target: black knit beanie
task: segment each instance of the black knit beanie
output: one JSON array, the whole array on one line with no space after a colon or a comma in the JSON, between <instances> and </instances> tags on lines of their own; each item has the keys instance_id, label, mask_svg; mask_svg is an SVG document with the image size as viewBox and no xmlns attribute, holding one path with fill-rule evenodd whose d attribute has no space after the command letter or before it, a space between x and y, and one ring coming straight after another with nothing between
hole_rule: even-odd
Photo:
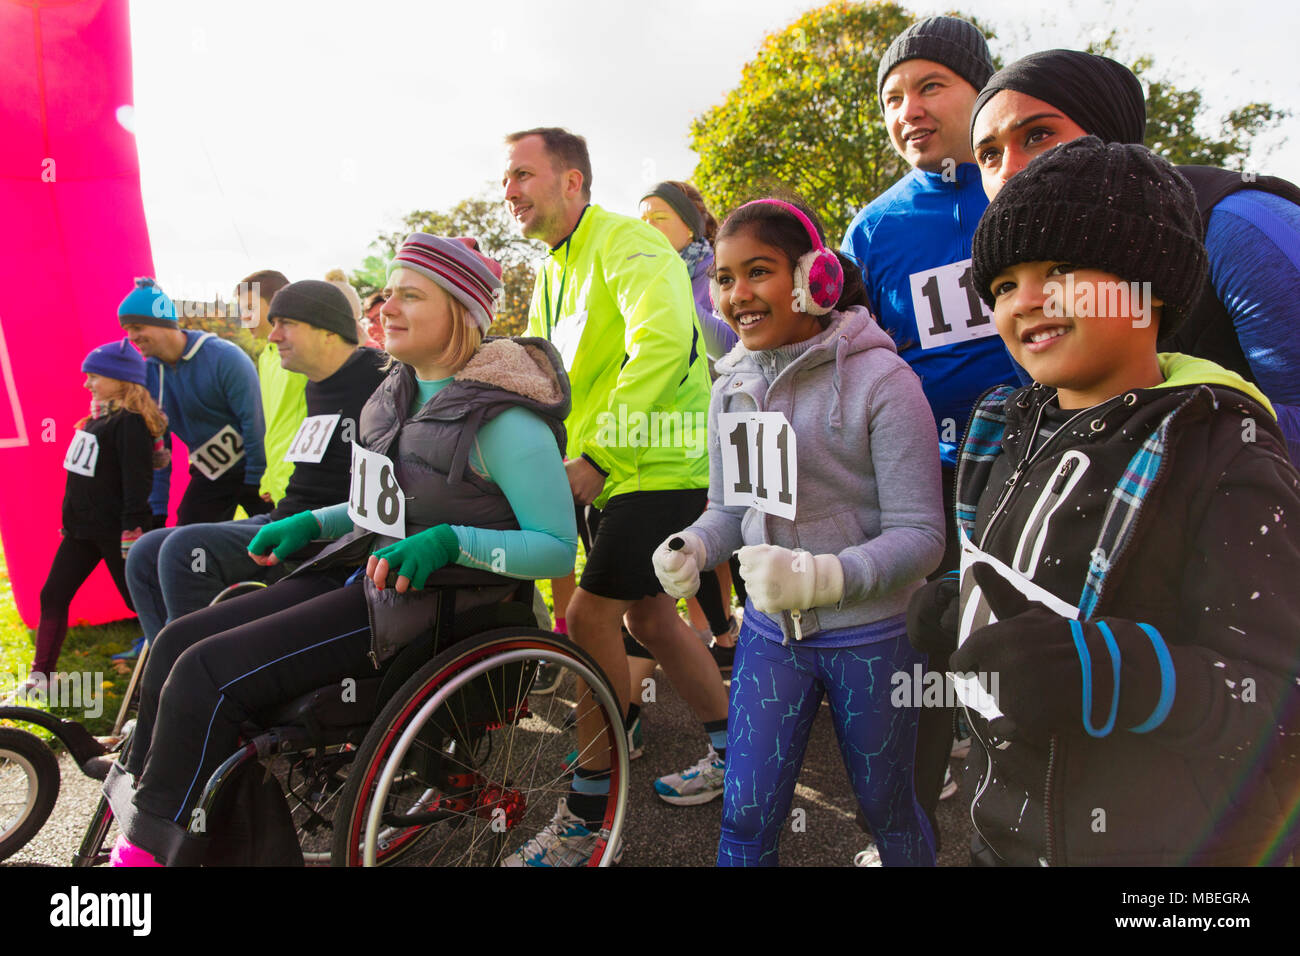
<instances>
[{"instance_id":1,"label":"black knit beanie","mask_svg":"<svg viewBox=\"0 0 1300 956\"><path fill-rule=\"evenodd\" d=\"M298 321L338 334L345 340L356 345L358 341L358 329L351 305L342 291L329 281L306 279L291 283L275 293L269 308L267 318L281 317Z\"/></svg>"},{"instance_id":2,"label":"black knit beanie","mask_svg":"<svg viewBox=\"0 0 1300 956\"><path fill-rule=\"evenodd\" d=\"M1146 116L1145 97L1140 81L1127 67L1109 58L1080 51L1057 49L1029 55L995 73L984 86L975 102L971 119L971 137L973 141L975 118L986 103L1001 90L1013 90L1046 102L1061 111L1086 132L1108 142L1141 144L1145 137Z\"/></svg>"},{"instance_id":3,"label":"black knit beanie","mask_svg":"<svg viewBox=\"0 0 1300 956\"><path fill-rule=\"evenodd\" d=\"M995 302L989 284L1004 268L1025 262L1058 261L1112 273L1127 282L1150 282L1152 294L1164 301L1160 330L1162 337L1174 329L1196 303L1207 272L1207 255L1201 240L1200 220L1193 189L1171 164L1139 144L1105 144L1090 135L1061 145L1039 156L1006 183L987 208L976 229L972 245L973 279L978 294L992 308Z\"/></svg>"},{"instance_id":4,"label":"black knit beanie","mask_svg":"<svg viewBox=\"0 0 1300 956\"><path fill-rule=\"evenodd\" d=\"M882 89L889 73L902 62L911 59L924 59L942 64L970 83L975 90L980 90L995 70L985 37L976 26L965 20L948 16L933 16L917 22L902 32L892 41L878 67L877 88L883 111Z\"/></svg>"}]
</instances>

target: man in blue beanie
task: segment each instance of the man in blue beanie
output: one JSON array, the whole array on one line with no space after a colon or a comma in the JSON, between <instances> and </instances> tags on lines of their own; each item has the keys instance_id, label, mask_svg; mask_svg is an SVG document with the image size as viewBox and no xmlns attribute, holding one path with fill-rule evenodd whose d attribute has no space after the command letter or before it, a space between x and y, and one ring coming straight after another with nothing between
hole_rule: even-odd
<instances>
[{"instance_id":1,"label":"man in blue beanie","mask_svg":"<svg viewBox=\"0 0 1300 956\"><path fill-rule=\"evenodd\" d=\"M169 429L165 441L170 448L170 434L175 433L189 449L191 479L179 506L178 524L230 520L239 504L252 516L270 509L260 497L258 487L266 465L263 443L264 423L256 368L242 349L210 332L179 329L174 305L152 278L140 278L118 308L119 322L136 348L146 357L147 389L169 417ZM150 503L156 527L165 523L169 496L170 466L156 471Z\"/></svg>"}]
</instances>

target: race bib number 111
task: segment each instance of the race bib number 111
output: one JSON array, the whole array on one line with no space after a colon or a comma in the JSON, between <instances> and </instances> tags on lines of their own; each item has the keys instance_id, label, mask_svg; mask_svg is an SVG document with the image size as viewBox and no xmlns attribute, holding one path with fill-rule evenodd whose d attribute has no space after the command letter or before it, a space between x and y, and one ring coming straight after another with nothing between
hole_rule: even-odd
<instances>
[{"instance_id":1,"label":"race bib number 111","mask_svg":"<svg viewBox=\"0 0 1300 956\"><path fill-rule=\"evenodd\" d=\"M781 412L750 412L746 413L719 413L718 421L723 464L724 504L749 506L766 513L794 520L797 501L797 450L794 430Z\"/></svg>"},{"instance_id":2,"label":"race bib number 111","mask_svg":"<svg viewBox=\"0 0 1300 956\"><path fill-rule=\"evenodd\" d=\"M912 274L909 278L911 296L921 349L936 348L997 334L992 313L983 302L974 285L971 259L967 259L940 267Z\"/></svg>"}]
</instances>

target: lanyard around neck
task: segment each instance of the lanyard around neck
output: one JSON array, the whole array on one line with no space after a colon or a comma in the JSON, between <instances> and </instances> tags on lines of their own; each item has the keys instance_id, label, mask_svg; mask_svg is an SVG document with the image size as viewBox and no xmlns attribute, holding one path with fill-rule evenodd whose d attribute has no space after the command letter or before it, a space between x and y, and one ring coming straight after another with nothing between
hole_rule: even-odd
<instances>
[{"instance_id":1,"label":"lanyard around neck","mask_svg":"<svg viewBox=\"0 0 1300 956\"><path fill-rule=\"evenodd\" d=\"M553 312L550 291L549 272L544 272L544 295L546 315L546 338L550 342L554 326L558 321L558 317L563 306L563 300L565 284L567 280L567 269L571 236L566 238L562 246L565 258L557 297Z\"/></svg>"}]
</instances>

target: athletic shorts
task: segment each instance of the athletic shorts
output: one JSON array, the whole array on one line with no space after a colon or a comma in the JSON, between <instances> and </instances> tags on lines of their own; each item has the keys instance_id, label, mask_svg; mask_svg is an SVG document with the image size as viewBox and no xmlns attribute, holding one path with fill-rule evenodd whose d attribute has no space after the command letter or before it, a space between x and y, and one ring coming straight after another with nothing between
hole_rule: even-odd
<instances>
[{"instance_id":1,"label":"athletic shorts","mask_svg":"<svg viewBox=\"0 0 1300 956\"><path fill-rule=\"evenodd\" d=\"M704 511L707 501L707 488L677 490L633 492L612 497L603 510L586 508L585 518L590 538L586 562L579 584L582 589L597 596L613 599L633 601L663 593L652 565L652 552L668 535L691 526Z\"/></svg>"}]
</instances>

